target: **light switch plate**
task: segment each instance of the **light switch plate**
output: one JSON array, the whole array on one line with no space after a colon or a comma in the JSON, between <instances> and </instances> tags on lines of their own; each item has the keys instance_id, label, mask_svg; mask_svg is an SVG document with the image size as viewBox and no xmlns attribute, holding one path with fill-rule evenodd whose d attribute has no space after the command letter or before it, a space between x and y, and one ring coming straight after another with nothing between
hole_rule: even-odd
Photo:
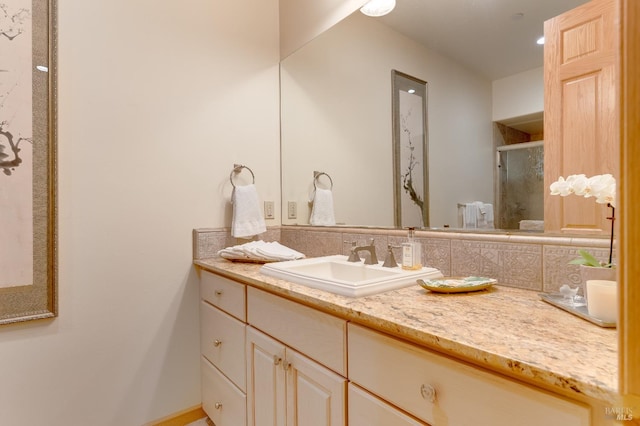
<instances>
[{"instance_id":1,"label":"light switch plate","mask_svg":"<svg viewBox=\"0 0 640 426\"><path fill-rule=\"evenodd\" d=\"M264 204L264 215L265 219L274 219L274 202L272 201L265 201Z\"/></svg>"},{"instance_id":2,"label":"light switch plate","mask_svg":"<svg viewBox=\"0 0 640 426\"><path fill-rule=\"evenodd\" d=\"M294 201L289 201L288 204L288 219L296 219L297 217L297 203Z\"/></svg>"}]
</instances>

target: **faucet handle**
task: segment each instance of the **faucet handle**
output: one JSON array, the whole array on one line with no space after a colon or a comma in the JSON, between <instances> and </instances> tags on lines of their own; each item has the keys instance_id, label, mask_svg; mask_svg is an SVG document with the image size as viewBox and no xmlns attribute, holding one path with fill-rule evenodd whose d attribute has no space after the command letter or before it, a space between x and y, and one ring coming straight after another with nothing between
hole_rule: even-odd
<instances>
[{"instance_id":1,"label":"faucet handle","mask_svg":"<svg viewBox=\"0 0 640 426\"><path fill-rule=\"evenodd\" d=\"M399 246L393 246L390 244L388 244L388 249L383 266L384 267L388 267L392 268L397 267L399 266L396 260L392 249L397 248L402 248Z\"/></svg>"},{"instance_id":2,"label":"faucet handle","mask_svg":"<svg viewBox=\"0 0 640 426\"><path fill-rule=\"evenodd\" d=\"M360 262L361 260L356 251L357 243L356 241L344 241L345 244L351 243L350 253L348 258L348 262Z\"/></svg>"}]
</instances>

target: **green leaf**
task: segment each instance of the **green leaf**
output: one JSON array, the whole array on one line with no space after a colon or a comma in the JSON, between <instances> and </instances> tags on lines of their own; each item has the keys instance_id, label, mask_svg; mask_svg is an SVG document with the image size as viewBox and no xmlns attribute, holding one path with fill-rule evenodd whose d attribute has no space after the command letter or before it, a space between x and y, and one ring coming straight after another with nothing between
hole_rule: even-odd
<instances>
[{"instance_id":1,"label":"green leaf","mask_svg":"<svg viewBox=\"0 0 640 426\"><path fill-rule=\"evenodd\" d=\"M600 262L590 253L585 250L580 249L582 250L578 250L578 253L581 257L573 260L568 263L570 264L574 264L590 266L595 267L607 267Z\"/></svg>"}]
</instances>

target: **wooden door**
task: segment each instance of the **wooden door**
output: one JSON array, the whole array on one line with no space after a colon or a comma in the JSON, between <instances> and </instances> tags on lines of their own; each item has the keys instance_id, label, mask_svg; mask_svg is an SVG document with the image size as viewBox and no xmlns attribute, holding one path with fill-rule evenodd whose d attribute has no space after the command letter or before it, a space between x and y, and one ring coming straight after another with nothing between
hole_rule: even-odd
<instances>
[{"instance_id":1,"label":"wooden door","mask_svg":"<svg viewBox=\"0 0 640 426\"><path fill-rule=\"evenodd\" d=\"M619 109L616 83L618 77L617 54L619 46L619 13L617 0L594 0L545 22L544 71L545 96L544 117L545 151L544 157L545 193L545 231L593 234L610 234L611 223L607 219L611 212L605 204L597 204L594 199L572 195L565 197L549 194L549 185L561 176L566 177L573 174L584 174L588 177L608 173L619 179Z\"/></svg>"},{"instance_id":2,"label":"wooden door","mask_svg":"<svg viewBox=\"0 0 640 426\"><path fill-rule=\"evenodd\" d=\"M346 425L346 379L306 357L292 350L287 347L287 419L287 426L341 426Z\"/></svg>"},{"instance_id":3,"label":"wooden door","mask_svg":"<svg viewBox=\"0 0 640 426\"><path fill-rule=\"evenodd\" d=\"M284 426L286 422L286 381L284 365L285 361L285 346L273 339L251 327L247 327L247 425L252 426Z\"/></svg>"}]
</instances>

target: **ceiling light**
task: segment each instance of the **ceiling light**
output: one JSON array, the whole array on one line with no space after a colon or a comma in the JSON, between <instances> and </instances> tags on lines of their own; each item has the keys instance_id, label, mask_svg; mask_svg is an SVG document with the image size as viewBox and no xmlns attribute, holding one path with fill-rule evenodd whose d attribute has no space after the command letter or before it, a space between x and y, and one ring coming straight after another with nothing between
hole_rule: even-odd
<instances>
[{"instance_id":1,"label":"ceiling light","mask_svg":"<svg viewBox=\"0 0 640 426\"><path fill-rule=\"evenodd\" d=\"M537 39L536 43L539 45L543 45L545 41L545 40L544 36Z\"/></svg>"},{"instance_id":2,"label":"ceiling light","mask_svg":"<svg viewBox=\"0 0 640 426\"><path fill-rule=\"evenodd\" d=\"M416 92L416 90L414 89L410 89L409 88L408 93L412 94Z\"/></svg>"},{"instance_id":3,"label":"ceiling light","mask_svg":"<svg viewBox=\"0 0 640 426\"><path fill-rule=\"evenodd\" d=\"M394 8L396 4L396 0L371 0L363 6L360 10L362 13L368 16L377 17L385 15L391 12Z\"/></svg>"}]
</instances>

